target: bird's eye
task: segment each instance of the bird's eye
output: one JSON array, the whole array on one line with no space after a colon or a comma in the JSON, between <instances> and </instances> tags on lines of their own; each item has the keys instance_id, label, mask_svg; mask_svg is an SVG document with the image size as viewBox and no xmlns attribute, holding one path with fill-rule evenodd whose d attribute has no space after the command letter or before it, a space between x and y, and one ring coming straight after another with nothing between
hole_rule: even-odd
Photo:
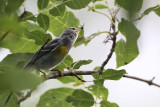
<instances>
[{"instance_id":1,"label":"bird's eye","mask_svg":"<svg viewBox=\"0 0 160 107\"><path fill-rule=\"evenodd\" d=\"M74 39L74 36L72 35L69 37L72 39Z\"/></svg>"},{"instance_id":2,"label":"bird's eye","mask_svg":"<svg viewBox=\"0 0 160 107\"><path fill-rule=\"evenodd\" d=\"M75 30L77 30L73 27L70 29Z\"/></svg>"}]
</instances>

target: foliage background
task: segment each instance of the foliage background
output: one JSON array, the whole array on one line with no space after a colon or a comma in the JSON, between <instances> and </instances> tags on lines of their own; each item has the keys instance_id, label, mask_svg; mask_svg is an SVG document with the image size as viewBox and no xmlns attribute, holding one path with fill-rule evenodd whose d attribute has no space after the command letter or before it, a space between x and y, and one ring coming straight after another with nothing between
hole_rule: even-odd
<instances>
[{"instance_id":1,"label":"foliage background","mask_svg":"<svg viewBox=\"0 0 160 107\"><path fill-rule=\"evenodd\" d=\"M160 80L159 66L160 62L159 57L160 59L160 41L159 43L160 38L159 33L160 35L160 18L156 15L154 13L150 13L150 14L146 16L141 20L136 23L137 28L141 31L141 35L138 41L138 46L140 53L138 57L132 62L126 66L119 68L120 69L124 68L129 74L134 75L148 79L156 76L155 82L159 82ZM158 88L154 86L150 87L146 84L136 81L122 78L120 81L105 81L105 87L109 88L110 93L108 98L109 100L117 103L121 107L159 107L160 103L159 101L160 97L160 92ZM89 43L87 47L83 45L79 47L75 48L70 51L70 54L73 58L75 62L82 59L93 59L93 62L89 65L80 67L84 70L91 69L96 66L101 64L104 59L109 52L111 43L107 43L106 45L102 43L106 36L105 35L101 35ZM108 19L101 15L92 12L88 12L86 8L81 10L73 11L80 20L81 24L85 23L85 36L88 36L98 31L103 31L109 29L110 23ZM72 84L65 85L56 80L49 80L41 85L33 94L31 98L28 99L20 105L23 107L33 106L39 98L40 94L44 93L47 90L53 88L57 88L62 86L67 87L72 87ZM32 11L35 15L37 12L37 0L27 0L25 4L26 10ZM141 9L142 13L146 8L154 6L159 2L156 0L144 0L143 8ZM116 68L115 53L105 68ZM0 56L4 56L9 52L4 50L0 50L2 52ZM118 16L125 15L125 10L122 9ZM92 78L89 76L85 76L84 80L89 80ZM112 0L109 0L111 5L113 4ZM101 11L106 12L105 9ZM120 34L117 36L120 38ZM100 56L102 57L97 57L97 55Z\"/></svg>"}]
</instances>

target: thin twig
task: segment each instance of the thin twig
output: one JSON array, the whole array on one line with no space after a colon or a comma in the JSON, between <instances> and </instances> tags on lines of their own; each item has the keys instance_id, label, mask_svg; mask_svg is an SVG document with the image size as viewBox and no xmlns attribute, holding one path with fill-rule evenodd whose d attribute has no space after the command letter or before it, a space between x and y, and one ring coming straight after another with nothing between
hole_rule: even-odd
<instances>
[{"instance_id":1,"label":"thin twig","mask_svg":"<svg viewBox=\"0 0 160 107\"><path fill-rule=\"evenodd\" d=\"M82 79L73 72L72 71L72 69L68 67L67 68L67 69L73 73L77 79L83 82L87 82L86 81ZM65 64L64 61L63 63ZM68 66L68 65L67 64L67 66Z\"/></svg>"},{"instance_id":2,"label":"thin twig","mask_svg":"<svg viewBox=\"0 0 160 107\"><path fill-rule=\"evenodd\" d=\"M116 21L115 18L117 14L117 11L114 15L112 14L113 15L112 18L111 28L113 31L112 35L110 35L112 38L112 42L113 40L112 46L110 52L107 57L107 58L102 64L100 68L101 69L98 69L99 74L102 74L103 70L105 66L108 62L112 56L113 53L115 49L116 43L116 37L118 33L118 31L116 31L116 26L115 25Z\"/></svg>"},{"instance_id":3,"label":"thin twig","mask_svg":"<svg viewBox=\"0 0 160 107\"><path fill-rule=\"evenodd\" d=\"M107 58L102 64L99 70L97 71L101 74L105 66L108 62L112 56L113 53L116 45L116 36L113 36L113 42L112 47L109 54ZM113 34L116 35L118 34Z\"/></svg>"},{"instance_id":4,"label":"thin twig","mask_svg":"<svg viewBox=\"0 0 160 107\"><path fill-rule=\"evenodd\" d=\"M143 79L138 77L127 75L123 75L123 77L132 79L140 81L145 82L149 85L153 85L159 87L160 87L160 84L155 83L152 81L156 78L154 77L150 80Z\"/></svg>"},{"instance_id":5,"label":"thin twig","mask_svg":"<svg viewBox=\"0 0 160 107\"><path fill-rule=\"evenodd\" d=\"M92 40L96 37L102 34L106 34L106 33L111 35L112 34L108 31L103 31L101 32L95 33L91 35L90 36L85 38L87 41L91 41Z\"/></svg>"},{"instance_id":6,"label":"thin twig","mask_svg":"<svg viewBox=\"0 0 160 107\"><path fill-rule=\"evenodd\" d=\"M4 106L8 103L13 93L14 92L10 92L10 93L4 103Z\"/></svg>"},{"instance_id":7,"label":"thin twig","mask_svg":"<svg viewBox=\"0 0 160 107\"><path fill-rule=\"evenodd\" d=\"M112 20L107 14L94 10L93 12L95 12L101 14L105 16L110 20L113 25L114 23Z\"/></svg>"},{"instance_id":8,"label":"thin twig","mask_svg":"<svg viewBox=\"0 0 160 107\"><path fill-rule=\"evenodd\" d=\"M8 35L9 31L9 30L5 32L0 39L1 42L7 35Z\"/></svg>"},{"instance_id":9,"label":"thin twig","mask_svg":"<svg viewBox=\"0 0 160 107\"><path fill-rule=\"evenodd\" d=\"M19 104L23 101L27 99L27 98L31 96L32 90L28 92L27 93L27 94L19 99L17 103L18 104Z\"/></svg>"},{"instance_id":10,"label":"thin twig","mask_svg":"<svg viewBox=\"0 0 160 107\"><path fill-rule=\"evenodd\" d=\"M82 79L73 72L71 71L77 79L83 82L87 82L86 81Z\"/></svg>"}]
</instances>

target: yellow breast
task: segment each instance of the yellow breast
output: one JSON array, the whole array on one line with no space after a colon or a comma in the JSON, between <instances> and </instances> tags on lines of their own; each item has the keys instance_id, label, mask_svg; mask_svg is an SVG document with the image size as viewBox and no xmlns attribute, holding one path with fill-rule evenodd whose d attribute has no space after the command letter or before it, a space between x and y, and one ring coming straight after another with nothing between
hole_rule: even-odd
<instances>
[{"instance_id":1,"label":"yellow breast","mask_svg":"<svg viewBox=\"0 0 160 107\"><path fill-rule=\"evenodd\" d=\"M66 56L68 53L68 46L64 45L62 46L61 46L56 50L56 54L63 56Z\"/></svg>"}]
</instances>

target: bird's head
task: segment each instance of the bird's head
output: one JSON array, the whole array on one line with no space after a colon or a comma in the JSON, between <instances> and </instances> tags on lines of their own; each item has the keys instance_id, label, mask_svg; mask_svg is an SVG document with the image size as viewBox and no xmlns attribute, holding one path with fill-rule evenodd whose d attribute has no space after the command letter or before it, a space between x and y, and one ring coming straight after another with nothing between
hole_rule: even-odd
<instances>
[{"instance_id":1,"label":"bird's head","mask_svg":"<svg viewBox=\"0 0 160 107\"><path fill-rule=\"evenodd\" d=\"M83 28L83 26L80 28L71 27L67 29L63 32L61 36L62 38L65 37L69 38L71 40L75 41L77 38L79 33Z\"/></svg>"}]
</instances>

